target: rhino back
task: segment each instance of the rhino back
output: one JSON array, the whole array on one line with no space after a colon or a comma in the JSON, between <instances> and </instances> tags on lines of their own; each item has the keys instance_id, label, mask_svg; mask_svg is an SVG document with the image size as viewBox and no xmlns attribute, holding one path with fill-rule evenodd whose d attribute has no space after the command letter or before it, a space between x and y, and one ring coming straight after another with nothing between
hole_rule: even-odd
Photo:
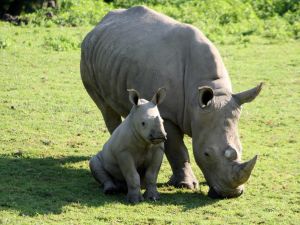
<instances>
[{"instance_id":1,"label":"rhino back","mask_svg":"<svg viewBox=\"0 0 300 225\"><path fill-rule=\"evenodd\" d=\"M155 92L160 87L165 87L167 90L167 96L160 109L164 118L168 118L176 122L181 118L178 112L182 111L183 97L183 91L184 53L184 48L182 40L179 36L184 34L182 25L171 19L146 8L142 7L135 7L128 10L119 10L110 12L87 36L82 45L82 54L91 69L91 75L93 75L99 91L107 103L123 116L126 116L129 112L131 105L128 100L127 88L133 88L139 91L144 98L151 98Z\"/></svg>"},{"instance_id":2,"label":"rhino back","mask_svg":"<svg viewBox=\"0 0 300 225\"><path fill-rule=\"evenodd\" d=\"M185 125L182 123L189 123L189 120L184 118L187 110L185 110L190 90L184 90L191 88L198 90L194 86L202 83L203 79L204 81L217 80L219 75L215 73L227 73L223 71L223 65L218 53L214 47L199 30L191 26L180 23L168 17L142 6L138 6L125 10L117 10L109 12L102 20L86 37L82 45L82 56L89 68L97 89L111 107L122 116L126 116L129 112L131 105L128 100L127 88L133 88L139 91L144 98L149 99L159 87L165 87L167 90L167 96L163 104L159 107L162 117L170 120L176 124L184 130ZM214 62L220 62L222 70L218 72L216 68L218 65Z\"/></svg>"}]
</instances>

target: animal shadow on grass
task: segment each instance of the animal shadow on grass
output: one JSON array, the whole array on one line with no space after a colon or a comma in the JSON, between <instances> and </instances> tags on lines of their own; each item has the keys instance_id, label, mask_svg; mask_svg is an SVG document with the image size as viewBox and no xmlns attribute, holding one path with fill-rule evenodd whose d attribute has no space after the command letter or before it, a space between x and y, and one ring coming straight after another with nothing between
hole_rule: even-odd
<instances>
[{"instance_id":1,"label":"animal shadow on grass","mask_svg":"<svg viewBox=\"0 0 300 225\"><path fill-rule=\"evenodd\" d=\"M85 160L87 164L90 157L82 156L72 156L60 158L51 158L53 157L39 158L13 157L0 155L0 178L1 182L0 189L0 209L10 209L19 211L21 215L26 215L33 216L39 214L50 214L48 213L61 214L63 206L74 204L81 204L91 206L97 206L106 204L108 202L119 201L116 197L105 196L98 187L91 175L89 170L85 168L75 168L71 165Z\"/></svg>"},{"instance_id":2,"label":"animal shadow on grass","mask_svg":"<svg viewBox=\"0 0 300 225\"><path fill-rule=\"evenodd\" d=\"M0 155L0 178L1 182L0 189L0 209L5 210L17 210L21 215L34 216L40 214L58 214L62 213L63 207L72 204L80 204L97 207L108 203L121 202L125 204L125 195L121 194L109 196L104 195L98 185L94 180L89 171L85 168L77 168L70 166L74 163L85 161L87 164L90 157L84 156L71 156L59 158L48 157L44 158L20 157L15 157L4 155ZM212 200L205 196L198 193L162 193L160 201L151 203L151 204L168 205L183 205L187 210L192 208L199 207L209 204L213 204L216 200Z\"/></svg>"},{"instance_id":3,"label":"animal shadow on grass","mask_svg":"<svg viewBox=\"0 0 300 225\"><path fill-rule=\"evenodd\" d=\"M219 201L219 199L213 199L204 194L200 191L191 191L184 189L176 189L172 187L171 188L172 192L165 192L164 190L165 188L169 189L168 185L163 183L158 183L158 188L159 186L162 190L160 196L160 200L154 203L154 204L163 205L179 205L183 206L186 211L196 208L205 206L213 204ZM206 184L206 182L202 182L198 185L202 185ZM174 192L175 189L175 194Z\"/></svg>"}]
</instances>

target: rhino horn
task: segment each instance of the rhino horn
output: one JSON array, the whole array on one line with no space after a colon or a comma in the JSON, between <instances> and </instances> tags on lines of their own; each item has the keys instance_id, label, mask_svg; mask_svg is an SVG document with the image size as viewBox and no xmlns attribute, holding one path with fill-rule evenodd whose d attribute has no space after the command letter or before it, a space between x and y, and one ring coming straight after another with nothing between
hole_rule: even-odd
<instances>
[{"instance_id":1,"label":"rhino horn","mask_svg":"<svg viewBox=\"0 0 300 225\"><path fill-rule=\"evenodd\" d=\"M252 159L248 161L243 163L239 163L236 168L236 182L240 185L244 183L248 180L255 165L257 160L257 155L255 155Z\"/></svg>"},{"instance_id":2,"label":"rhino horn","mask_svg":"<svg viewBox=\"0 0 300 225\"><path fill-rule=\"evenodd\" d=\"M262 88L263 84L264 83L260 83L259 85L253 88L243 92L238 93L233 95L234 99L236 100L239 105L250 102L256 98L260 92Z\"/></svg>"}]
</instances>

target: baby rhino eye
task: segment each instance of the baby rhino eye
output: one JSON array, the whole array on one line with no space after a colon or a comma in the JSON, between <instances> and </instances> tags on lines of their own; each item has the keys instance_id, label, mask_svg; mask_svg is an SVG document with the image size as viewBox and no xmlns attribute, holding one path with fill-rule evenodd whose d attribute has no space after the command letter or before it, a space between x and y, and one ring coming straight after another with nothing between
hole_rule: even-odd
<instances>
[{"instance_id":1,"label":"baby rhino eye","mask_svg":"<svg viewBox=\"0 0 300 225\"><path fill-rule=\"evenodd\" d=\"M144 121L141 123L143 127L144 125L145 127L145 122Z\"/></svg>"}]
</instances>

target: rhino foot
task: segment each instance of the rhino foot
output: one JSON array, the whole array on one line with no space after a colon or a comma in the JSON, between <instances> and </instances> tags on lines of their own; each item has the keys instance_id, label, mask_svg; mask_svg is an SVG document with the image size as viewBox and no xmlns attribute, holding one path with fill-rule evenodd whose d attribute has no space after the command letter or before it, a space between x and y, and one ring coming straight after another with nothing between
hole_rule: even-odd
<instances>
[{"instance_id":1,"label":"rhino foot","mask_svg":"<svg viewBox=\"0 0 300 225\"><path fill-rule=\"evenodd\" d=\"M194 175L192 176L176 176L173 174L167 184L173 186L177 188L185 188L195 190L193 189L198 190L199 186L199 183L197 179L196 179Z\"/></svg>"},{"instance_id":2,"label":"rhino foot","mask_svg":"<svg viewBox=\"0 0 300 225\"><path fill-rule=\"evenodd\" d=\"M143 193L144 198L148 200L155 201L159 200L160 196L160 194L156 191L150 191L146 190L144 194Z\"/></svg>"},{"instance_id":3,"label":"rhino foot","mask_svg":"<svg viewBox=\"0 0 300 225\"><path fill-rule=\"evenodd\" d=\"M119 181L115 180L114 182L118 190L118 193L122 193L125 194L129 191L128 190L127 186L126 181Z\"/></svg>"},{"instance_id":4,"label":"rhino foot","mask_svg":"<svg viewBox=\"0 0 300 225\"><path fill-rule=\"evenodd\" d=\"M126 197L127 202L132 203L130 204L135 204L140 202L144 200L143 195L142 197L141 193L137 194L132 194L128 193Z\"/></svg>"},{"instance_id":5,"label":"rhino foot","mask_svg":"<svg viewBox=\"0 0 300 225\"><path fill-rule=\"evenodd\" d=\"M113 194L118 193L118 187L111 182L107 183L104 184L103 192L104 190L104 194L108 195L112 195Z\"/></svg>"}]
</instances>

